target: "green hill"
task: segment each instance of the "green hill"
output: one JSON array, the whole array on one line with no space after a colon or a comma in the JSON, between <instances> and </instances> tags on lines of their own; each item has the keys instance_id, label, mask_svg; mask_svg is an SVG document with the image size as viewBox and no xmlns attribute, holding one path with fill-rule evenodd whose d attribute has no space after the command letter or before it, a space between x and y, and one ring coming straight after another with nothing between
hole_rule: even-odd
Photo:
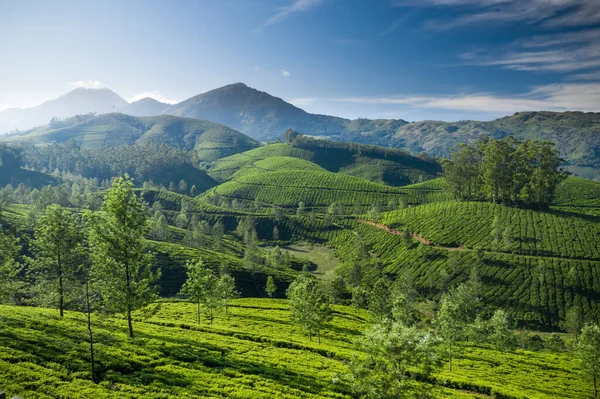
<instances>
[{"instance_id":1,"label":"green hill","mask_svg":"<svg viewBox=\"0 0 600 399\"><path fill-rule=\"evenodd\" d=\"M441 170L439 164L433 160L415 157L399 150L365 145L338 143L321 140L313 140L305 137L295 140L293 144L285 143L276 143L221 159L213 163L208 170L209 174L219 181L224 181L228 179L239 169L255 162L277 156L293 157L309 161L329 171L362 178L374 182L394 186L404 186L418 181L433 179Z\"/></svg>"},{"instance_id":2,"label":"green hill","mask_svg":"<svg viewBox=\"0 0 600 399\"><path fill-rule=\"evenodd\" d=\"M127 145L140 144L163 144L189 151L195 150L199 159L209 161L251 149L259 145L256 141L240 133L221 125L205 121L171 116L136 117L120 114L106 114L74 125L57 129L47 126L31 131L24 135L5 138L4 141L29 141L36 144L61 143L72 140L80 144L83 149L92 149L109 148Z\"/></svg>"}]
</instances>

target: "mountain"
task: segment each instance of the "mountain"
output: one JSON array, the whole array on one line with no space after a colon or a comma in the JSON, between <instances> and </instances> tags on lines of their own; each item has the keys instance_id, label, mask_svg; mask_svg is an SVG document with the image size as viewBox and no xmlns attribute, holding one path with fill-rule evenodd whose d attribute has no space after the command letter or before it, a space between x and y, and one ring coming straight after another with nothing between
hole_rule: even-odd
<instances>
[{"instance_id":1,"label":"mountain","mask_svg":"<svg viewBox=\"0 0 600 399\"><path fill-rule=\"evenodd\" d=\"M37 107L24 110L13 109L0 112L0 133L18 127L36 126L47 123L53 116L64 118L77 114L92 112L105 113L114 109L129 115L142 116L172 115L209 121L227 126L260 141L264 141L282 136L284 131L291 128L307 135L326 137L334 140L401 148L415 154L422 152L438 157L448 156L455 145L462 142L472 142L483 136L501 138L512 135L519 139L551 140L556 144L570 171L587 178L600 179L600 113L566 112L524 112L487 122L473 121L446 122L440 121L423 121L410 123L401 119L360 119L352 120L326 115L311 114L279 98L239 83L235 83L193 97L174 105L167 104L148 98L129 104L109 89L77 89L55 100L49 101Z\"/></svg>"},{"instance_id":2,"label":"mountain","mask_svg":"<svg viewBox=\"0 0 600 399\"><path fill-rule=\"evenodd\" d=\"M105 88L99 89L95 89L77 88L56 99L48 101L36 107L21 109L11 109L0 112L0 133L4 133L17 129L22 130L29 129L33 127L47 124L53 117L60 118L64 118L71 117L77 114L84 114L94 112L100 114L112 112L125 108L129 105L125 100L111 90Z\"/></svg>"},{"instance_id":3,"label":"mountain","mask_svg":"<svg viewBox=\"0 0 600 399\"><path fill-rule=\"evenodd\" d=\"M346 131L350 121L346 119L331 116L310 114L288 103L281 99L249 87L242 83L236 83L201 94L169 107L165 110L166 114L209 120L226 125L259 140L266 140L282 136L283 132L289 128L293 128L306 134L324 136L339 135Z\"/></svg>"},{"instance_id":4,"label":"mountain","mask_svg":"<svg viewBox=\"0 0 600 399\"><path fill-rule=\"evenodd\" d=\"M169 104L160 102L152 98L147 97L137 101L133 102L121 110L119 111L125 114L135 116L152 116L164 114L164 110L169 107Z\"/></svg>"},{"instance_id":5,"label":"mountain","mask_svg":"<svg viewBox=\"0 0 600 399\"><path fill-rule=\"evenodd\" d=\"M80 144L82 149L107 148L137 144L164 144L189 151L194 149L201 160L211 161L260 146L258 142L228 127L211 122L173 116L137 117L114 113L99 116L71 126L54 129L49 125L31 131L24 135L5 138L2 141L28 141L38 144L61 143L72 140Z\"/></svg>"}]
</instances>

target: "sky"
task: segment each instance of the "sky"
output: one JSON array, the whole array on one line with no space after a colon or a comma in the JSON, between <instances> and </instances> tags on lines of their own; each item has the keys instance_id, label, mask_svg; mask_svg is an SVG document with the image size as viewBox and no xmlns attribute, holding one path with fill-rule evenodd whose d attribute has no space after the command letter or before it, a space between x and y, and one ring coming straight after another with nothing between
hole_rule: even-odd
<instances>
[{"instance_id":1,"label":"sky","mask_svg":"<svg viewBox=\"0 0 600 399\"><path fill-rule=\"evenodd\" d=\"M600 111L600 0L222 0L170 1L148 0L56 1L0 0L0 109L35 106L77 87L108 87L130 102L148 96L171 104L226 84L241 82L281 98L310 112L353 118L398 118L410 121L429 119L450 120L488 120L522 111L545 110Z\"/></svg>"}]
</instances>

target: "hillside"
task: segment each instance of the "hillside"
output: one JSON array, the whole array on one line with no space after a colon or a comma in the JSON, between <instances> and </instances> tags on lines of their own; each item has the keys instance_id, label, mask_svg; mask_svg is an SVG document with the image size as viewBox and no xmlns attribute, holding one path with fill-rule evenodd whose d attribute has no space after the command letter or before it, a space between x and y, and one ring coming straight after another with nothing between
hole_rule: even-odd
<instances>
[{"instance_id":1,"label":"hillside","mask_svg":"<svg viewBox=\"0 0 600 399\"><path fill-rule=\"evenodd\" d=\"M280 137L286 129L293 128L306 134L323 135L338 135L344 130L349 121L339 118L328 116L310 114L276 97L249 87L242 83L236 83L198 95L167 108L164 113L174 115L199 119L205 119L228 126L261 141Z\"/></svg>"},{"instance_id":2,"label":"hillside","mask_svg":"<svg viewBox=\"0 0 600 399\"><path fill-rule=\"evenodd\" d=\"M164 114L163 110L164 111L170 104L162 103L152 98L144 98L137 101L131 103L127 106L119 111L125 115L138 116L153 116L160 115Z\"/></svg>"},{"instance_id":3,"label":"hillside","mask_svg":"<svg viewBox=\"0 0 600 399\"><path fill-rule=\"evenodd\" d=\"M81 398L176 398L180 397L247 398L352 398L346 380L344 363L357 352L350 344L366 326L368 315L345 306L336 306L333 320L324 332L321 345L310 340L289 322L288 301L275 300L242 299L233 301L227 316L220 311L213 324L196 324L193 305L175 302L159 302L136 314L136 324L140 331L140 337L133 340L126 338L126 323L118 318L104 319L96 328L97 361L104 373L104 382L97 385L89 381L86 346L82 340L85 334L83 315L69 311L63 321L59 319L55 310L0 306L0 385L8 394L39 399L58 397ZM434 391L437 398L472 399L492 393L510 399L524 397L545 399L580 398L591 393L577 374L577 365L567 353L516 350L504 361L501 354L487 346L473 346L469 344L452 372L445 368L437 376ZM552 363L552 379L547 378L548 363ZM499 364L490 370L489 364Z\"/></svg>"},{"instance_id":4,"label":"hillside","mask_svg":"<svg viewBox=\"0 0 600 399\"><path fill-rule=\"evenodd\" d=\"M144 117L136 117L120 114L105 114L78 124L58 129L52 129L49 125L36 129L22 136L4 138L3 141L28 141L36 144L63 143L71 139L80 144L83 149L111 148L126 145L154 143L152 144L163 144L188 151L195 150L199 159L210 161L239 152L246 151L259 145L256 141L240 133L221 125L200 120L170 116Z\"/></svg>"},{"instance_id":5,"label":"hillside","mask_svg":"<svg viewBox=\"0 0 600 399\"><path fill-rule=\"evenodd\" d=\"M441 169L439 164L433 160L414 157L402 151L364 145L336 143L328 141L301 138L295 140L293 144L285 143L278 143L265 146L218 160L208 167L208 173L216 179L222 181L227 180L242 167L252 166L255 162L275 157L292 157L309 161L328 171L362 178L377 183L393 186L402 186L422 180L428 180L437 176Z\"/></svg>"}]
</instances>

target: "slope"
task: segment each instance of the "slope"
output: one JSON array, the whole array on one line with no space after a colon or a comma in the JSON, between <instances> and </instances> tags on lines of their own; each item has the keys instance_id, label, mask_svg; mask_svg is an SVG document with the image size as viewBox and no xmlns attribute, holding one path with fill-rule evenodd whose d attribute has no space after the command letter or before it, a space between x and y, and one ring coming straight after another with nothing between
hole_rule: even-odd
<instances>
[{"instance_id":1,"label":"slope","mask_svg":"<svg viewBox=\"0 0 600 399\"><path fill-rule=\"evenodd\" d=\"M208 166L208 173L219 181L227 181L237 170L254 162L276 156L293 157L313 162L326 170L362 178L370 181L393 186L402 186L419 181L433 179L441 170L440 166L435 160L411 156L405 152L393 149L364 145L339 143L322 140L315 140L300 136L293 144L285 143L272 144L243 153L221 159Z\"/></svg>"},{"instance_id":2,"label":"slope","mask_svg":"<svg viewBox=\"0 0 600 399\"><path fill-rule=\"evenodd\" d=\"M349 121L341 118L310 114L276 97L249 87L242 83L236 83L201 94L174 105L165 110L166 114L209 120L229 126L254 138L261 140L273 139L282 135L285 130L291 127L308 134L327 135L337 135L343 132Z\"/></svg>"},{"instance_id":3,"label":"slope","mask_svg":"<svg viewBox=\"0 0 600 399\"><path fill-rule=\"evenodd\" d=\"M47 144L53 142L61 143L72 139L81 144L82 149L107 148L127 145L151 143L158 144L164 144L189 151L196 150L199 159L210 161L239 152L246 151L259 145L256 141L240 133L221 125L205 121L171 116L143 117L136 117L120 114L105 114L75 125L59 129L53 129L49 126L33 130L26 135L6 138L3 141L30 141L36 144Z\"/></svg>"}]
</instances>

